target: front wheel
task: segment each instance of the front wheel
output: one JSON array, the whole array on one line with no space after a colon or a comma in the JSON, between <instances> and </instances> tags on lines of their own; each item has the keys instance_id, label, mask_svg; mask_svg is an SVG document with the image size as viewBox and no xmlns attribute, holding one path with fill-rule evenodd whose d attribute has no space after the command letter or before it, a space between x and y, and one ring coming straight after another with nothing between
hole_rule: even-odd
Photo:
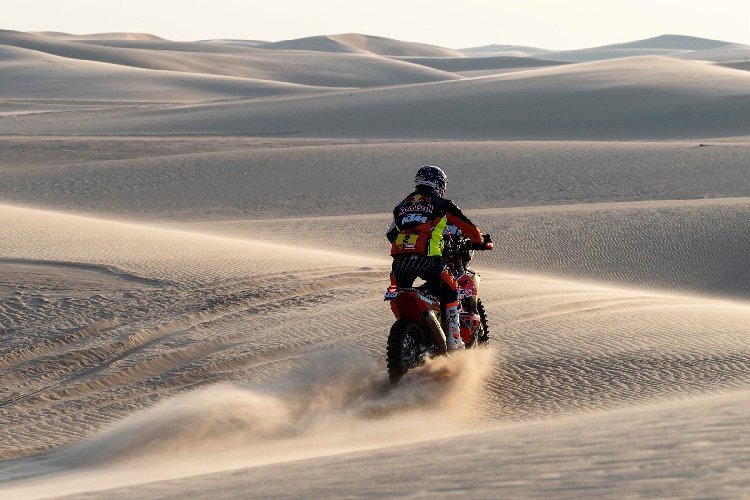
<instances>
[{"instance_id":1,"label":"front wheel","mask_svg":"<svg viewBox=\"0 0 750 500\"><path fill-rule=\"evenodd\" d=\"M481 323L481 330L478 335L477 339L480 345L484 344L485 346L489 341L489 332L490 334L487 318L486 312L480 298L477 298L477 313L479 314Z\"/></svg>"},{"instance_id":2,"label":"front wheel","mask_svg":"<svg viewBox=\"0 0 750 500\"><path fill-rule=\"evenodd\" d=\"M397 383L408 370L421 364L421 347L420 339L424 337L421 326L413 320L405 319L399 319L392 326L388 337L387 348L387 365L390 382L393 384Z\"/></svg>"}]
</instances>

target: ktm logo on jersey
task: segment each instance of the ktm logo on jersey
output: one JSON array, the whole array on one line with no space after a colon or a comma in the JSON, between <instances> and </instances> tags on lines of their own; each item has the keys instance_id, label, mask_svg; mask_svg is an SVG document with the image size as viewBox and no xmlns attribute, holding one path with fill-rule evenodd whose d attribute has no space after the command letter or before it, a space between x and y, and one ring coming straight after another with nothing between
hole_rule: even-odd
<instances>
[{"instance_id":1,"label":"ktm logo on jersey","mask_svg":"<svg viewBox=\"0 0 750 500\"><path fill-rule=\"evenodd\" d=\"M414 222L422 223L426 223L428 221L428 217L421 215L417 213L413 213L407 215L401 219L401 225L403 225Z\"/></svg>"}]
</instances>

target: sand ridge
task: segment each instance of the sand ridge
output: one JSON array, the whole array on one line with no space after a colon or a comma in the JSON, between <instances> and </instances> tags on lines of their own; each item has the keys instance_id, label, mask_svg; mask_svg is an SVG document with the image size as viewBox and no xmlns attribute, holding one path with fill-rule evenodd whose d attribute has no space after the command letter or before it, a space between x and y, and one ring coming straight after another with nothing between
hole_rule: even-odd
<instances>
[{"instance_id":1,"label":"sand ridge","mask_svg":"<svg viewBox=\"0 0 750 500\"><path fill-rule=\"evenodd\" d=\"M355 33L345 33L326 36L320 36L262 44L257 45L261 48L274 49L315 51L345 53L367 53L385 56L442 57L450 57L463 56L458 51L421 43L407 42L381 37L372 36Z\"/></svg>"},{"instance_id":2,"label":"sand ridge","mask_svg":"<svg viewBox=\"0 0 750 500\"><path fill-rule=\"evenodd\" d=\"M62 127L77 133L156 133L239 134L320 137L471 139L610 140L680 139L748 135L746 90L750 76L744 71L699 62L657 57L636 57L623 59L537 69L486 77L362 90L288 99L281 105L274 101L254 101L238 105L216 103L100 114L82 122L73 115L53 120L27 120L22 115L13 120L0 120L0 131L11 133L53 133Z\"/></svg>"},{"instance_id":3,"label":"sand ridge","mask_svg":"<svg viewBox=\"0 0 750 500\"><path fill-rule=\"evenodd\" d=\"M0 195L13 204L141 220L184 221L263 219L334 214L368 214L389 212L403 188L412 182L414 164L437 163L450 170L451 196L465 209L647 200L741 197L746 195L746 168L750 153L747 142L709 142L702 148L699 142L640 143L580 142L419 141L412 142L329 140L201 138L197 139L149 138L99 138L93 141L58 138L7 138L8 152L1 164ZM33 164L26 168L11 167L33 157ZM46 166L44 156L54 157Z\"/></svg>"},{"instance_id":4,"label":"sand ridge","mask_svg":"<svg viewBox=\"0 0 750 500\"><path fill-rule=\"evenodd\" d=\"M68 40L92 40L96 41L111 40L128 40L151 41L164 41L164 39L155 35L145 33L123 32L115 32L101 33L78 35L60 32L48 32L35 32L35 34Z\"/></svg>"},{"instance_id":5,"label":"sand ridge","mask_svg":"<svg viewBox=\"0 0 750 500\"><path fill-rule=\"evenodd\" d=\"M284 84L296 84L314 86L356 87L413 83L457 79L457 75L390 59L356 54L341 54L334 57L325 54L284 52L249 48L241 49L217 45L164 42L137 44L133 46L106 46L10 31L0 30L0 45L29 50L66 59L69 65L89 61L143 69L185 73L197 73L209 75L272 81ZM173 100L194 101L202 99L187 95ZM71 86L63 86L58 89L72 90ZM143 85L136 81L131 84L137 86Z\"/></svg>"},{"instance_id":6,"label":"sand ridge","mask_svg":"<svg viewBox=\"0 0 750 500\"><path fill-rule=\"evenodd\" d=\"M66 89L65 99L75 101L118 101L122 103L165 102L200 100L212 100L243 97L248 98L321 91L326 89L295 84L235 77L168 72L152 69L131 68L106 63L65 58L14 47L0 47L0 65L3 69L5 93L0 93L0 98L18 100L44 99L55 95L60 88Z\"/></svg>"},{"instance_id":7,"label":"sand ridge","mask_svg":"<svg viewBox=\"0 0 750 500\"><path fill-rule=\"evenodd\" d=\"M729 54L741 52L747 54L750 50L749 46L723 41L679 35L672 35L668 34L637 41L577 50L552 52L547 55L549 59L568 61L590 61L648 55L714 61L726 60Z\"/></svg>"}]
</instances>

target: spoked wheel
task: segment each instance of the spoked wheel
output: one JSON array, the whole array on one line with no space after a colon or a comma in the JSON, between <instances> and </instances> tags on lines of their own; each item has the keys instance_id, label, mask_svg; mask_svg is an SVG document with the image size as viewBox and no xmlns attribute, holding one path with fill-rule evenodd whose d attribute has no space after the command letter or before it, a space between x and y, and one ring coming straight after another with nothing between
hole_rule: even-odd
<instances>
[{"instance_id":1,"label":"spoked wheel","mask_svg":"<svg viewBox=\"0 0 750 500\"><path fill-rule=\"evenodd\" d=\"M423 352L424 348L421 344L422 332L421 328L416 322L406 319L399 319L392 326L388 337L387 350L387 365L390 382L393 384L397 383L404 374L410 369L420 365L422 361L419 355Z\"/></svg>"},{"instance_id":2,"label":"spoked wheel","mask_svg":"<svg viewBox=\"0 0 750 500\"><path fill-rule=\"evenodd\" d=\"M480 298L477 298L477 312L480 316L481 326L477 339L480 345L486 345L489 341L489 332L490 334L486 313L484 307Z\"/></svg>"}]
</instances>

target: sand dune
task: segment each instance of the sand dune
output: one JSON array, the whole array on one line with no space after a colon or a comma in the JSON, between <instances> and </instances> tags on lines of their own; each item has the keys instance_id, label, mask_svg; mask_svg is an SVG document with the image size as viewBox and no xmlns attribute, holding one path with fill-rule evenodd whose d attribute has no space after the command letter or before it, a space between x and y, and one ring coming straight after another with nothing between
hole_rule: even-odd
<instances>
[{"instance_id":1,"label":"sand dune","mask_svg":"<svg viewBox=\"0 0 750 500\"><path fill-rule=\"evenodd\" d=\"M361 53L334 53L246 48L213 43L178 43L166 41L112 40L113 46L62 40L54 37L3 31L3 63L6 67L3 99L39 99L104 101L185 102L314 93L313 97L289 99L280 107L277 102L225 103L163 109L113 109L92 115L91 108L55 116L13 114L11 119L0 116L0 133L229 134L383 138L631 140L743 136L750 133L746 97L747 73L733 68L712 66L704 62L654 57L640 57L540 68L536 64L553 64L532 59L432 57L400 60ZM710 51L721 51L736 61L740 46L699 39L663 37L605 49L614 50L690 51L690 57L719 59ZM384 86L390 87L320 96L320 87L361 87ZM352 46L374 43L369 39L348 36L340 39ZM461 79L460 71L471 75L508 72L511 66L514 72L483 78ZM94 82L89 87L76 84L84 80ZM109 79L118 85L104 85ZM158 74L143 69L161 70Z\"/></svg>"},{"instance_id":2,"label":"sand dune","mask_svg":"<svg viewBox=\"0 0 750 500\"><path fill-rule=\"evenodd\" d=\"M437 449L472 450L465 466L481 458L483 472L510 463L537 463L527 473L530 480L513 486L526 493L564 487L578 493L585 469L571 465L572 485L550 478L541 484L530 479L554 465L536 458L567 455L569 465L592 455L591 448L548 438L556 433L573 437L585 425L591 437L605 440L594 456L611 456L617 422L641 422L638 433L622 440L634 454L664 454L670 443L681 443L680 434L659 432L665 414L677 413L693 435L714 435L716 427L739 426L737 396L666 406L652 405L677 398L746 390L750 381L744 332L750 310L743 304L499 273L483 263L483 297L491 310L498 352L477 352L447 365L451 371L417 372L397 391L387 391L380 360L389 319L381 299L387 260L235 239L4 206L0 213L6 236L0 249L2 273L38 271L28 289L6 290L0 309L13 341L0 355L0 369L7 384L0 412L13 426L13 434L0 434L0 449L7 460L0 471L6 495L26 497L79 492L251 466L318 457L296 465L311 471L324 463L359 463L365 457L420 456ZM274 465L251 469L224 486L227 494L267 481ZM452 484L466 491L495 487L512 476L502 474L484 482L480 471ZM146 486L143 494L154 494L155 487L187 492L204 487L207 477ZM319 483L304 473L285 490L290 494ZM372 475L350 474L364 489L374 487L378 471ZM620 459L604 473L616 478L629 463ZM682 470L663 468L655 476L680 480ZM714 454L733 453L733 441L722 441ZM415 483L407 473L393 477L393 486ZM31 462L22 458L47 449L59 450ZM445 438L483 430L492 432L450 441ZM61 278L70 283L61 294L53 285ZM515 443L513 456L495 451ZM345 451L372 450L365 455L341 455ZM342 333L341 320L357 326ZM707 412L714 419L687 418ZM430 373L443 373L438 385ZM686 489L701 483L687 480Z\"/></svg>"},{"instance_id":3,"label":"sand dune","mask_svg":"<svg viewBox=\"0 0 750 500\"><path fill-rule=\"evenodd\" d=\"M458 57L463 55L458 51L421 43L407 42L387 38L354 33L346 33L337 35L319 36L270 43L259 45L260 48L290 50L299 50L325 52L350 53L367 53L388 56L438 57Z\"/></svg>"},{"instance_id":4,"label":"sand dune","mask_svg":"<svg viewBox=\"0 0 750 500\"><path fill-rule=\"evenodd\" d=\"M674 57L693 52L679 49L652 47L612 47L607 46L599 48L593 48L565 51L561 51L545 53L544 57L551 60L557 60L565 62L588 62L627 58L652 56L657 57Z\"/></svg>"},{"instance_id":5,"label":"sand dune","mask_svg":"<svg viewBox=\"0 0 750 500\"><path fill-rule=\"evenodd\" d=\"M731 42L680 35L667 34L656 37L625 43L609 45L606 47L615 48L650 48L680 50L688 50L692 51L701 50L714 49L728 45Z\"/></svg>"},{"instance_id":6,"label":"sand dune","mask_svg":"<svg viewBox=\"0 0 750 500\"><path fill-rule=\"evenodd\" d=\"M149 141L133 138L86 141L58 139L16 141L6 137L6 147L34 158L55 157L48 165L33 158L27 168L12 168L26 159L19 154L9 155L0 165L0 196L12 203L120 217L186 221L290 217L309 215L386 213L402 190L411 185L414 167L428 161L443 165L450 173L450 193L465 209L659 199L685 199L746 196L747 165L750 153L747 143L731 143L702 147L695 143L570 143L442 142L363 144L332 144L276 139L238 141L204 138L190 147L186 139L161 138ZM153 142L161 142L161 151L148 154ZM111 160L96 161L98 154Z\"/></svg>"},{"instance_id":7,"label":"sand dune","mask_svg":"<svg viewBox=\"0 0 750 500\"><path fill-rule=\"evenodd\" d=\"M723 63L724 62L730 62L734 60L742 59L746 60L750 59L750 46L737 44L732 44L713 49L702 50L677 56L684 59L703 60Z\"/></svg>"},{"instance_id":8,"label":"sand dune","mask_svg":"<svg viewBox=\"0 0 750 500\"><path fill-rule=\"evenodd\" d=\"M496 236L498 250L477 256L479 268L539 274L642 288L747 299L750 295L750 269L745 256L750 241L747 236L750 198L733 199L591 204L559 206L469 210L474 220L485 230ZM246 220L182 223L179 227L238 237L249 237L283 243L287 234L292 234L316 248L336 248L352 252L366 252L374 256L383 255L383 230L389 223L389 215L375 215L326 217L278 220ZM341 243L347 234L359 234L356 243Z\"/></svg>"},{"instance_id":9,"label":"sand dune","mask_svg":"<svg viewBox=\"0 0 750 500\"><path fill-rule=\"evenodd\" d=\"M131 40L154 41L164 41L165 39L152 34L144 33L122 32L115 32L77 35L59 32L42 31L44 32L35 32L33 33L43 36L49 36L62 39L75 41L92 40L98 41L113 40Z\"/></svg>"},{"instance_id":10,"label":"sand dune","mask_svg":"<svg viewBox=\"0 0 750 500\"><path fill-rule=\"evenodd\" d=\"M571 206L561 210L537 208L482 212L478 217L485 221L486 230L502 235L503 249L486 257L503 268L634 286L642 288L670 289L688 293L711 294L722 297L750 298L750 269L745 254L750 241L746 227L750 199L734 199Z\"/></svg>"},{"instance_id":11,"label":"sand dune","mask_svg":"<svg viewBox=\"0 0 750 500\"><path fill-rule=\"evenodd\" d=\"M459 77L445 72L384 58L377 58L367 55L350 55L340 54L335 57L325 54L273 51L248 48L244 49L207 43L182 44L173 42L149 41L128 42L122 47L98 45L9 31L0 30L0 46L5 45L27 49L75 60L94 61L138 68L188 73L197 73L257 79L316 86L354 87L428 82L455 79ZM129 85L137 86L140 82L134 81Z\"/></svg>"},{"instance_id":12,"label":"sand dune","mask_svg":"<svg viewBox=\"0 0 750 500\"><path fill-rule=\"evenodd\" d=\"M262 40L256 40L234 39L211 39L207 40L202 40L201 43L214 44L219 44L231 46L244 47L256 47L262 44L270 43L268 41Z\"/></svg>"},{"instance_id":13,"label":"sand dune","mask_svg":"<svg viewBox=\"0 0 750 500\"><path fill-rule=\"evenodd\" d=\"M695 143L504 143L328 144L308 145L305 141L189 139L145 140L124 138L91 140L5 140L6 149L25 149L25 156L8 156L0 165L0 197L18 203L123 218L149 219L236 237L268 240L283 244L303 241L316 247L383 256L383 228L389 223L386 212L410 183L414 166L427 159L442 165L451 173L449 185L451 195L498 239L498 250L481 258L484 267L628 285L728 296L748 296L748 268L744 262L748 198L699 200L746 195L746 168L750 147L742 143L698 147ZM47 166L43 159L66 147L66 156ZM302 214L307 218L267 221ZM345 233L352 231L358 235L349 244ZM360 215L324 217L335 212ZM546 207L513 208L540 204L554 204ZM611 202L646 200L628 204Z\"/></svg>"},{"instance_id":14,"label":"sand dune","mask_svg":"<svg viewBox=\"0 0 750 500\"><path fill-rule=\"evenodd\" d=\"M254 151L264 149L309 146L330 146L352 144L349 140L284 139L272 138L192 136L166 138L162 137L116 137L98 136L12 137L0 137L0 170L4 173L14 171L25 171L30 173L34 168L91 163L103 160L121 160L137 158L162 158L208 152ZM65 108L66 103L25 104L34 110L39 106L47 106ZM24 103L14 103L7 108L23 107Z\"/></svg>"},{"instance_id":15,"label":"sand dune","mask_svg":"<svg viewBox=\"0 0 750 500\"><path fill-rule=\"evenodd\" d=\"M105 63L65 58L14 47L0 46L0 99L25 100L73 100L85 103L98 101L127 103L204 101L231 98L252 98L307 93L318 93L327 89L286 83L253 79L140 69ZM52 111L48 106L39 111Z\"/></svg>"},{"instance_id":16,"label":"sand dune","mask_svg":"<svg viewBox=\"0 0 750 500\"><path fill-rule=\"evenodd\" d=\"M618 488L634 492L701 491L709 485L745 484L730 470L719 476L706 475L681 453L667 451L685 445L684 435L712 442L728 428L743 429L744 401L737 395L654 406L653 402L746 389L750 381L744 329L750 312L745 304L589 285L492 271L512 260L510 242L528 258L534 242L542 248L554 234L558 251L540 271L567 255L596 268L598 255L607 256L606 238L614 234L609 253L622 245L629 270L606 258L598 264L622 277L647 260L628 252L659 242L669 252L647 270L668 279L670 268L706 281L712 273L692 274L690 256L680 253L687 240L724 246L716 237L717 232L730 239L745 232L741 227L747 203L705 203L706 216L686 218L679 205L553 208L478 212L477 218L498 235L507 232L497 254L476 259L483 276L482 296L492 312L494 343L501 349L486 359L467 358L468 365L451 363L457 374L472 375L433 385L428 371L417 375L395 393L384 390L385 378L380 361L389 319L381 299L387 260L364 256L372 239L361 232L344 254L308 250L326 246L319 237L357 226L352 222L308 220L256 224L278 237L288 235L281 246L257 241L263 231L252 230L255 240L211 236L5 206L0 212L5 237L0 248L0 271L5 277L24 276L24 286L0 289L0 318L12 340L0 354L0 372L7 383L0 412L13 426L13 434L0 434L0 451L6 459L0 470L4 496L30 498L132 485L114 495L152 496L164 491L204 494L207 487L231 496L242 490L293 495L302 491L337 491L357 483L362 492L376 487L382 472L365 464L434 454L443 448L466 456L457 470L476 470L451 486L483 495L503 485L519 494ZM684 463L692 478L682 478L683 469L660 465L644 475L626 472L646 456ZM710 447L697 446L699 456L730 460L742 442L722 439ZM320 483L316 470L346 463L352 470L346 480ZM387 474L394 489L423 484L412 467L401 475ZM279 491L268 478L291 467L301 471ZM586 482L591 454L613 464L598 467L600 480ZM360 227L381 226L381 217L364 216ZM580 245L559 246L570 234L571 230ZM536 479L553 470L567 478ZM50 449L56 450L32 461L23 458ZM602 228L586 237L580 227ZM488 367L490 373L467 371L469 367ZM678 224L650 224L648 214L657 222L675 220ZM341 320L357 327L341 331ZM664 477L683 486L664 486ZM430 465L450 466L437 457ZM623 426L639 432L621 435ZM486 470L503 470L486 479ZM475 436L448 437L488 430ZM192 476L166 483L153 481ZM696 253L713 255L700 246Z\"/></svg>"},{"instance_id":17,"label":"sand dune","mask_svg":"<svg viewBox=\"0 0 750 500\"><path fill-rule=\"evenodd\" d=\"M729 42L679 35L662 35L657 37L632 42L575 50L550 52L543 55L547 59L566 61L590 61L639 56L657 56L676 57L690 59L719 61L724 59L728 54L737 50L737 45Z\"/></svg>"},{"instance_id":18,"label":"sand dune","mask_svg":"<svg viewBox=\"0 0 750 500\"><path fill-rule=\"evenodd\" d=\"M619 58L559 65L562 56L527 47L491 46L463 51L361 35L316 37L269 45L251 39L176 42L134 33L79 35L0 31L0 54L0 455L0 498L74 498L415 496L521 497L741 497L748 490L746 421L750 392L750 264L750 192L746 178L750 152L750 104L743 46L675 35L577 52L573 60ZM480 293L490 320L491 347L453 354L411 372L394 388L386 379L384 352L392 315L382 299L390 264L384 233L392 207L411 186L417 165L439 163L449 173L448 192L497 242L495 251L476 255L472 266L482 274Z\"/></svg>"},{"instance_id":19,"label":"sand dune","mask_svg":"<svg viewBox=\"0 0 750 500\"><path fill-rule=\"evenodd\" d=\"M249 44L239 44L235 45L216 43L209 41L182 41L138 39L126 39L112 39L70 40L80 46L123 49L132 49L168 51L188 53L211 54L216 56L227 55L240 55L257 54L258 50L253 50L253 46ZM148 61L141 64L153 64ZM217 63L217 68L222 67ZM106 52L99 52L105 55Z\"/></svg>"},{"instance_id":20,"label":"sand dune","mask_svg":"<svg viewBox=\"0 0 750 500\"><path fill-rule=\"evenodd\" d=\"M484 57L462 57L458 58L444 57L411 57L399 58L401 60L454 73L464 73L472 71L506 70L511 69L522 69L538 67L557 66L565 63L558 61L550 61L542 59L529 57L497 56L488 56Z\"/></svg>"},{"instance_id":21,"label":"sand dune","mask_svg":"<svg viewBox=\"0 0 750 500\"><path fill-rule=\"evenodd\" d=\"M739 61L731 61L723 63L719 64L726 67L747 71L750 70L750 60L741 60Z\"/></svg>"},{"instance_id":22,"label":"sand dune","mask_svg":"<svg viewBox=\"0 0 750 500\"><path fill-rule=\"evenodd\" d=\"M533 47L513 45L490 44L490 45L460 49L458 51L469 57L541 57L550 50Z\"/></svg>"},{"instance_id":23,"label":"sand dune","mask_svg":"<svg viewBox=\"0 0 750 500\"><path fill-rule=\"evenodd\" d=\"M368 137L470 139L546 139L601 140L698 138L750 134L750 113L747 89L750 78L746 72L714 66L707 63L648 57L572 65L524 71L494 77L362 91L286 101L283 107L271 102L200 106L107 114L85 122L72 116L50 122L17 120L0 122L0 131L7 133L52 133L62 128L75 133L161 133L266 134L324 137Z\"/></svg>"}]
</instances>

